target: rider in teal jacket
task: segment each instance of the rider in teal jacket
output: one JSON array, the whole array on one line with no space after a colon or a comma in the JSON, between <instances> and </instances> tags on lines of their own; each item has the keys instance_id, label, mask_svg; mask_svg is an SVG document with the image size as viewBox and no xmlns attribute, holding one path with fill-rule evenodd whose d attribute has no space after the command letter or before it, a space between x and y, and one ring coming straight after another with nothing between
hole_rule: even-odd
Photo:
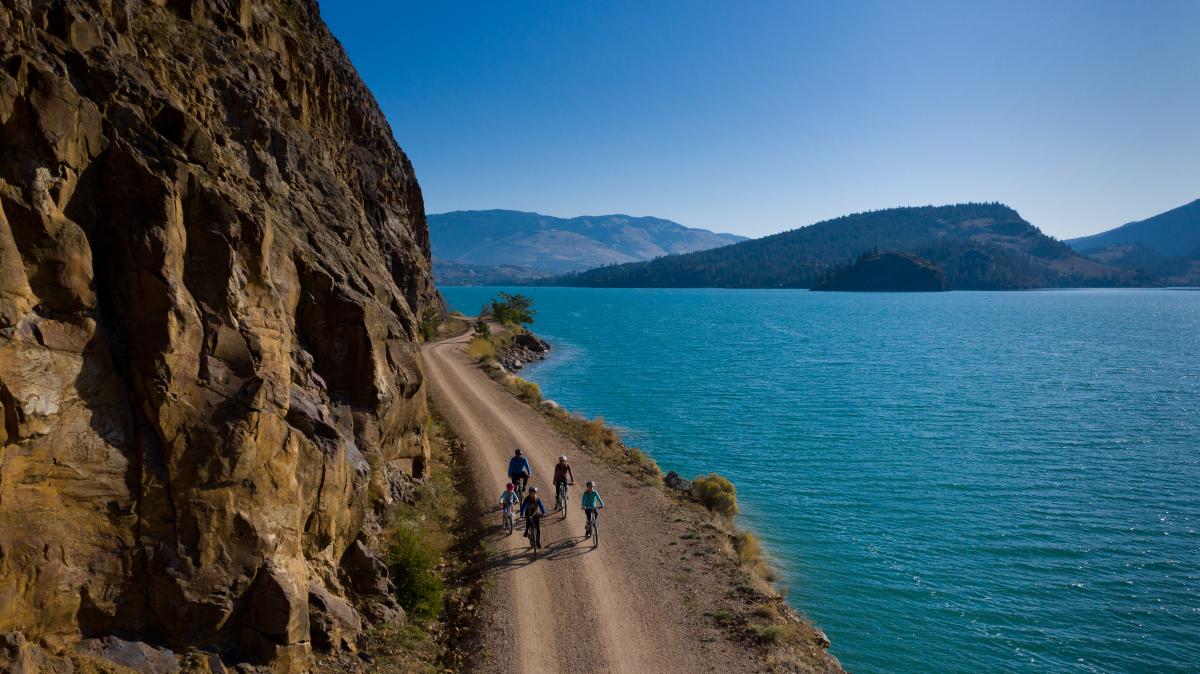
<instances>
[{"instance_id":1,"label":"rider in teal jacket","mask_svg":"<svg viewBox=\"0 0 1200 674\"><path fill-rule=\"evenodd\" d=\"M591 526L598 513L598 508L603 508L605 504L599 493L595 488L595 482L589 480L583 493L582 498L582 507L585 513L587 525L585 529L585 537L591 536Z\"/></svg>"}]
</instances>

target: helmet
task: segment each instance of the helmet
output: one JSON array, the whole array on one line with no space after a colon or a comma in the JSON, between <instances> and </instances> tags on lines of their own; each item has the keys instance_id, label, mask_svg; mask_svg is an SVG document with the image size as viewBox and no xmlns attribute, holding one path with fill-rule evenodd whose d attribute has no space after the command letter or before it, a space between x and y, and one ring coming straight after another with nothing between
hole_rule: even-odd
<instances>
[{"instance_id":1,"label":"helmet","mask_svg":"<svg viewBox=\"0 0 1200 674\"><path fill-rule=\"evenodd\" d=\"M515 485L513 483L509 483L506 485L506 489L510 491L514 489Z\"/></svg>"},{"instance_id":2,"label":"helmet","mask_svg":"<svg viewBox=\"0 0 1200 674\"><path fill-rule=\"evenodd\" d=\"M567 456L565 455L560 455L558 460L561 462L566 462L567 460Z\"/></svg>"},{"instance_id":3,"label":"helmet","mask_svg":"<svg viewBox=\"0 0 1200 674\"><path fill-rule=\"evenodd\" d=\"M523 453L521 447L520 449L519 447L515 449L515 455L519 456Z\"/></svg>"},{"instance_id":4,"label":"helmet","mask_svg":"<svg viewBox=\"0 0 1200 674\"><path fill-rule=\"evenodd\" d=\"M587 487L595 487L596 483L593 481L589 480L586 484Z\"/></svg>"},{"instance_id":5,"label":"helmet","mask_svg":"<svg viewBox=\"0 0 1200 674\"><path fill-rule=\"evenodd\" d=\"M528 491L530 492L528 493L538 493L539 489L535 486L531 486Z\"/></svg>"}]
</instances>

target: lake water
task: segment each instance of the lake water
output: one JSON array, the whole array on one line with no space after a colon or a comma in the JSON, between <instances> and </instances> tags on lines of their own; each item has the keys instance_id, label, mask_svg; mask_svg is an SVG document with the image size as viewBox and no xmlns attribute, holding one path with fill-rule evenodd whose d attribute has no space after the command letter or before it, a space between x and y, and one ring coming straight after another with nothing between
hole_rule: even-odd
<instances>
[{"instance_id":1,"label":"lake water","mask_svg":"<svg viewBox=\"0 0 1200 674\"><path fill-rule=\"evenodd\" d=\"M762 536L790 589L790 601L829 633L834 654L853 672L1200 672L1200 292L1182 290L1081 290L996 293L852 294L782 291L557 289L517 289L536 298L536 330L554 343L554 356L522 373L568 409L605 417L661 464L688 477L716 470L738 485L743 524ZM498 288L444 288L450 305L473 315Z\"/></svg>"}]
</instances>

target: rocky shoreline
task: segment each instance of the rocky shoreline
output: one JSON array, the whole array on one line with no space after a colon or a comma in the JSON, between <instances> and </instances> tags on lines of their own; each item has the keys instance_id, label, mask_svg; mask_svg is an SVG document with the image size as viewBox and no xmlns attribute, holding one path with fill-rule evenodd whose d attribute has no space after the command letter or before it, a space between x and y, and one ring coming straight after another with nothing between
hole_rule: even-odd
<instances>
[{"instance_id":1,"label":"rocky shoreline","mask_svg":"<svg viewBox=\"0 0 1200 674\"><path fill-rule=\"evenodd\" d=\"M497 360L508 372L516 372L532 362L543 360L549 355L551 348L549 343L530 332L524 332L514 336L510 343L502 348L497 355Z\"/></svg>"}]
</instances>

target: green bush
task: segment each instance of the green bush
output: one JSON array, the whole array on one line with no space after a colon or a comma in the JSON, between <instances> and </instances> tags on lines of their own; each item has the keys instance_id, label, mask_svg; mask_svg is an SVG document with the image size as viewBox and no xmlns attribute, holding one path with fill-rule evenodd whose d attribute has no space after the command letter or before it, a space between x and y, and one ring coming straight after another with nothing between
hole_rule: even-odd
<instances>
[{"instance_id":1,"label":"green bush","mask_svg":"<svg viewBox=\"0 0 1200 674\"><path fill-rule=\"evenodd\" d=\"M438 328L442 320L442 315L440 309L436 306L428 306L422 311L419 328L422 339L426 342L430 342L436 339L438 334Z\"/></svg>"},{"instance_id":2,"label":"green bush","mask_svg":"<svg viewBox=\"0 0 1200 674\"><path fill-rule=\"evenodd\" d=\"M693 495L710 510L726 517L732 517L737 514L738 510L736 499L736 487L727 479L714 473L698 477L693 481Z\"/></svg>"},{"instance_id":3,"label":"green bush","mask_svg":"<svg viewBox=\"0 0 1200 674\"><path fill-rule=\"evenodd\" d=\"M526 296L518 294L511 294L502 292L491 304L491 314L494 319L501 324L523 325L533 323L535 312L532 308L532 299Z\"/></svg>"},{"instance_id":4,"label":"green bush","mask_svg":"<svg viewBox=\"0 0 1200 674\"><path fill-rule=\"evenodd\" d=\"M443 583L436 573L438 554L423 541L418 533L402 523L395 531L386 551L387 566L395 587L396 599L412 618L427 620L437 617L443 606Z\"/></svg>"},{"instance_id":5,"label":"green bush","mask_svg":"<svg viewBox=\"0 0 1200 674\"><path fill-rule=\"evenodd\" d=\"M488 323L481 318L481 319L476 320L473 326L474 334L479 337L486 338L491 337L491 329Z\"/></svg>"}]
</instances>

